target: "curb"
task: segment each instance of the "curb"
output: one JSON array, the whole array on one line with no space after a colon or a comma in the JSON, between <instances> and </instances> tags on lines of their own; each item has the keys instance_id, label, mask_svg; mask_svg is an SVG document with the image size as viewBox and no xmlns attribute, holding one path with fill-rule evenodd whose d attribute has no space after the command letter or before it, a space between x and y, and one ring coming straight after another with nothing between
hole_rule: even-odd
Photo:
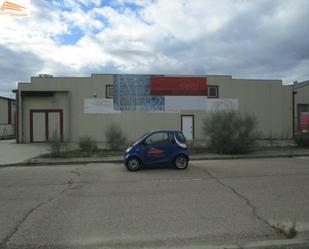
<instances>
[{"instance_id":1,"label":"curb","mask_svg":"<svg viewBox=\"0 0 309 249\"><path fill-rule=\"evenodd\" d=\"M188 248L193 249L308 249L309 247L309 241L305 240L297 239L288 239L284 240L279 240L259 241L251 242L236 244L210 245L212 244L200 245L190 245L170 246L167 248L172 249L184 249ZM164 247L160 246L155 248L161 249L166 248L168 247ZM154 247L146 247L148 246L142 248L149 249Z\"/></svg>"},{"instance_id":2,"label":"curb","mask_svg":"<svg viewBox=\"0 0 309 249\"><path fill-rule=\"evenodd\" d=\"M0 168L9 167L22 166L20 167L35 166L44 166L63 165L77 165L95 163L123 163L123 160L110 160L106 159L108 160L90 160L80 161L76 160L66 161L55 161L33 162L24 162L9 164L4 164L0 165Z\"/></svg>"},{"instance_id":3,"label":"curb","mask_svg":"<svg viewBox=\"0 0 309 249\"><path fill-rule=\"evenodd\" d=\"M309 153L297 153L293 154L270 154L252 155L240 155L214 156L195 156L189 159L192 161L197 160L218 160L237 159L252 159L271 158L290 158L302 156L309 156Z\"/></svg>"},{"instance_id":4,"label":"curb","mask_svg":"<svg viewBox=\"0 0 309 249\"><path fill-rule=\"evenodd\" d=\"M253 249L308 249L309 247L309 241L305 240L297 239L287 239L283 240L276 240L264 241L250 242L240 246L240 248Z\"/></svg>"},{"instance_id":5,"label":"curb","mask_svg":"<svg viewBox=\"0 0 309 249\"><path fill-rule=\"evenodd\" d=\"M95 163L124 163L123 159L103 159L95 160L91 159L87 160L78 160L74 159L76 160L53 161L35 161L31 162L31 161L8 164L2 164L1 163L0 168L7 167L22 166L26 167L27 166L41 166L64 165L84 164ZM290 158L302 156L309 156L309 153L294 153L292 154L273 154L265 155L267 154L255 155L226 155L228 156L221 155L215 156L217 155L207 156L194 156L190 158L190 161L209 160L228 160L243 159L247 159L280 158Z\"/></svg>"}]
</instances>

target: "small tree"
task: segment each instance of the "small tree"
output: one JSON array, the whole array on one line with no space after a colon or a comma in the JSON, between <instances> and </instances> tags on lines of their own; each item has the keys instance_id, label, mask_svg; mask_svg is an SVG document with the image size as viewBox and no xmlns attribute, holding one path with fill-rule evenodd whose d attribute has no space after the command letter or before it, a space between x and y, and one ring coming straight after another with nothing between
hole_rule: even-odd
<instances>
[{"instance_id":1,"label":"small tree","mask_svg":"<svg viewBox=\"0 0 309 249\"><path fill-rule=\"evenodd\" d=\"M66 144L62 142L58 134L57 130L54 130L50 139L49 140L49 149L52 156L56 157L60 157L62 152L64 152L66 149Z\"/></svg>"},{"instance_id":2,"label":"small tree","mask_svg":"<svg viewBox=\"0 0 309 249\"><path fill-rule=\"evenodd\" d=\"M95 139L90 136L84 136L79 138L79 147L81 151L86 152L90 154L94 152L98 149L97 147L97 143Z\"/></svg>"},{"instance_id":3,"label":"small tree","mask_svg":"<svg viewBox=\"0 0 309 249\"><path fill-rule=\"evenodd\" d=\"M107 127L105 134L107 142L108 145L110 149L114 150L118 150L124 146L126 142L126 137L123 133L119 125L112 124Z\"/></svg>"},{"instance_id":4,"label":"small tree","mask_svg":"<svg viewBox=\"0 0 309 249\"><path fill-rule=\"evenodd\" d=\"M231 110L225 111L217 111L210 114L204 121L203 128L203 134L209 138L209 146L216 152L221 153L232 154L243 153L249 151L252 146L255 142L258 137L258 133L256 131L257 122L255 117L251 115L247 114L240 114L239 112Z\"/></svg>"}]
</instances>

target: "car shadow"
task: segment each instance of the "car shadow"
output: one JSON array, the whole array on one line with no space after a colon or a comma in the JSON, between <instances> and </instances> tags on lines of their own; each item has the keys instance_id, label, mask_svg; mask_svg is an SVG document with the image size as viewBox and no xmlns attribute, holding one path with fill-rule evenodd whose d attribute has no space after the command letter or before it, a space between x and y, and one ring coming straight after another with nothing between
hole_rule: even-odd
<instances>
[{"instance_id":1,"label":"car shadow","mask_svg":"<svg viewBox=\"0 0 309 249\"><path fill-rule=\"evenodd\" d=\"M176 168L172 165L142 165L144 166L140 169L143 170L176 170Z\"/></svg>"}]
</instances>

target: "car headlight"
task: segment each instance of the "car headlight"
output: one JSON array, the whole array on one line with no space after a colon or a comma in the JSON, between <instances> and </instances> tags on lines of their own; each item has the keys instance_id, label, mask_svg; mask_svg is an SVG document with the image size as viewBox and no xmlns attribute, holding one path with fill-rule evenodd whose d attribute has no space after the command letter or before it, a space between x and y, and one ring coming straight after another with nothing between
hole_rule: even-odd
<instances>
[{"instance_id":1,"label":"car headlight","mask_svg":"<svg viewBox=\"0 0 309 249\"><path fill-rule=\"evenodd\" d=\"M130 147L126 149L126 153L130 153L128 152L133 148L131 147Z\"/></svg>"}]
</instances>

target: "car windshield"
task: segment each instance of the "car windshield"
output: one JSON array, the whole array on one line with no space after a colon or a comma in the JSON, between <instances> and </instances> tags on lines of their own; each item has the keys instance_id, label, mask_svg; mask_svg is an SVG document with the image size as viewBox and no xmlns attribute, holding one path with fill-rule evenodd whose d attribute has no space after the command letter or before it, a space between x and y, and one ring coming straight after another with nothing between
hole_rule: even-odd
<instances>
[{"instance_id":1,"label":"car windshield","mask_svg":"<svg viewBox=\"0 0 309 249\"><path fill-rule=\"evenodd\" d=\"M150 132L148 132L145 134L136 141L133 145L134 146L144 139L144 138L150 134Z\"/></svg>"}]
</instances>

